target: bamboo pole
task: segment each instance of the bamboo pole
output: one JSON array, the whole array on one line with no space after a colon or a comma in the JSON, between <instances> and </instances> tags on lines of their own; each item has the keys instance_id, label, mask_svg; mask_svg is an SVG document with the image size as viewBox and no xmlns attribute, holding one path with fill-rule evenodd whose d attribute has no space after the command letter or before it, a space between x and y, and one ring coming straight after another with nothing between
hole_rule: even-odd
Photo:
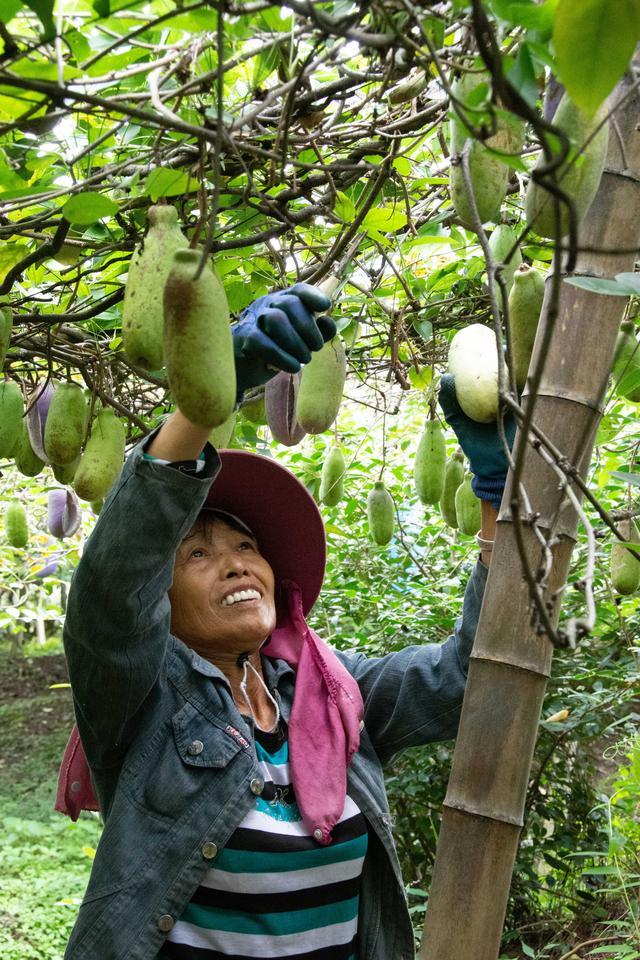
<instances>
[{"instance_id":1,"label":"bamboo pole","mask_svg":"<svg viewBox=\"0 0 640 960\"><path fill-rule=\"evenodd\" d=\"M499 517L493 557L474 647L446 798L420 953L421 960L497 960L513 868L522 826L527 787L542 704L551 666L552 643L532 626L532 607L514 530L510 473ZM535 405L534 422L584 475L589 463L613 359L616 338L626 298L597 295L562 282L555 327ZM637 249L640 241L640 98L627 77L613 95L619 105L612 121L606 170L596 198L579 231L580 252L574 273L613 278L617 272L633 270L634 253L610 254L588 250ZM577 529L576 511L564 501L557 476L531 444L527 445L521 477L543 532L553 534L553 567L544 595L552 624L556 625ZM530 524L522 527L524 553L533 572L538 568L542 549ZM548 280L532 364L533 370L551 312L550 284ZM518 435L515 446L525 441Z\"/></svg>"}]
</instances>

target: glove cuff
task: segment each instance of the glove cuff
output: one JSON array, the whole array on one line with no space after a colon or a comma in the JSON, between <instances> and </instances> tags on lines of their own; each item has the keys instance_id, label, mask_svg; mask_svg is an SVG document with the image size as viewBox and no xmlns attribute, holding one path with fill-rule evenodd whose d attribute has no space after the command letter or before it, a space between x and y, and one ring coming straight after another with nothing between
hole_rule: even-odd
<instances>
[{"instance_id":1,"label":"glove cuff","mask_svg":"<svg viewBox=\"0 0 640 960\"><path fill-rule=\"evenodd\" d=\"M488 477L484 476L473 476L471 483L472 489L474 493L479 499L488 501L496 510L500 509L501 502L506 481L507 471L501 474Z\"/></svg>"}]
</instances>

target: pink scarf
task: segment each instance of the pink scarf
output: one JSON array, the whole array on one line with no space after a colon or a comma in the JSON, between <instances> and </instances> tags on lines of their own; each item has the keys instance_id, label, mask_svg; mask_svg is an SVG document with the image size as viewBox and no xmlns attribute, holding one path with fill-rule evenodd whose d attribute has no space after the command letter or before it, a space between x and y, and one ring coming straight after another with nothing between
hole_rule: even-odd
<instances>
[{"instance_id":1,"label":"pink scarf","mask_svg":"<svg viewBox=\"0 0 640 960\"><path fill-rule=\"evenodd\" d=\"M304 618L301 591L293 581L282 583L289 616L274 631L262 650L267 656L284 660L296 669L295 693L289 724L289 747L290 765L296 797L305 825L320 844L331 843L331 831L343 813L346 794L346 773L348 765L359 746L363 703L358 685L332 651L316 633L309 628ZM59 772L55 809L76 821L82 809L95 811L99 809L91 781L88 765L77 727L73 726Z\"/></svg>"}]
</instances>

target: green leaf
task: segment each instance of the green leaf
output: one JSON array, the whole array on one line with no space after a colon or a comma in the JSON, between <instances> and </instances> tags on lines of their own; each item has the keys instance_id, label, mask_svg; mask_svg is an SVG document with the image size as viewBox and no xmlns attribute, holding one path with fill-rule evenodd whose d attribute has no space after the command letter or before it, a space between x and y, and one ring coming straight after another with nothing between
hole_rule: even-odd
<instances>
[{"instance_id":1,"label":"green leaf","mask_svg":"<svg viewBox=\"0 0 640 960\"><path fill-rule=\"evenodd\" d=\"M408 176L411 171L411 162L407 157L401 156L395 158L392 163L392 165L398 172L402 176Z\"/></svg>"},{"instance_id":2,"label":"green leaf","mask_svg":"<svg viewBox=\"0 0 640 960\"><path fill-rule=\"evenodd\" d=\"M198 189L199 185L198 181L182 170L174 170L163 168L157 168L148 175L144 185L144 191L151 199L155 203L159 197L168 196L181 196L189 190L194 191Z\"/></svg>"},{"instance_id":3,"label":"green leaf","mask_svg":"<svg viewBox=\"0 0 640 960\"><path fill-rule=\"evenodd\" d=\"M84 191L70 198L62 208L62 214L68 222L81 226L89 226L104 217L114 214L118 209L118 205L108 197L92 191Z\"/></svg>"},{"instance_id":4,"label":"green leaf","mask_svg":"<svg viewBox=\"0 0 640 960\"><path fill-rule=\"evenodd\" d=\"M0 22L7 23L16 15L23 5L21 0L3 0L0 10Z\"/></svg>"},{"instance_id":5,"label":"green leaf","mask_svg":"<svg viewBox=\"0 0 640 960\"><path fill-rule=\"evenodd\" d=\"M637 296L639 292L637 287L627 282L621 282L616 279L612 280L608 279L592 277L571 277L565 278L565 282L577 287L591 292L614 296Z\"/></svg>"},{"instance_id":6,"label":"green leaf","mask_svg":"<svg viewBox=\"0 0 640 960\"><path fill-rule=\"evenodd\" d=\"M101 18L110 16L110 0L93 0L93 8L98 15Z\"/></svg>"},{"instance_id":7,"label":"green leaf","mask_svg":"<svg viewBox=\"0 0 640 960\"><path fill-rule=\"evenodd\" d=\"M615 279L626 286L635 289L635 295L640 295L640 274L629 272L624 272L617 274Z\"/></svg>"},{"instance_id":8,"label":"green leaf","mask_svg":"<svg viewBox=\"0 0 640 960\"><path fill-rule=\"evenodd\" d=\"M531 106L535 106L539 91L533 62L530 50L527 43L523 43L520 48L513 66L508 74L508 78L524 98Z\"/></svg>"},{"instance_id":9,"label":"green leaf","mask_svg":"<svg viewBox=\"0 0 640 960\"><path fill-rule=\"evenodd\" d=\"M25 4L39 17L44 29L44 39L49 39L55 35L55 26L53 18L53 14L54 0L25 0Z\"/></svg>"},{"instance_id":10,"label":"green leaf","mask_svg":"<svg viewBox=\"0 0 640 960\"><path fill-rule=\"evenodd\" d=\"M337 200L334 209L334 211L339 218L346 222L351 222L355 216L355 208L353 203L349 197L342 191L337 191Z\"/></svg>"},{"instance_id":11,"label":"green leaf","mask_svg":"<svg viewBox=\"0 0 640 960\"><path fill-rule=\"evenodd\" d=\"M589 115L593 114L613 89L627 68L640 34L640 8L636 0L560 0L556 14L553 35L559 77L574 103Z\"/></svg>"},{"instance_id":12,"label":"green leaf","mask_svg":"<svg viewBox=\"0 0 640 960\"><path fill-rule=\"evenodd\" d=\"M413 327L423 340L430 341L433 336L433 329L432 324L429 320L423 319L415 319L411 322Z\"/></svg>"},{"instance_id":13,"label":"green leaf","mask_svg":"<svg viewBox=\"0 0 640 960\"><path fill-rule=\"evenodd\" d=\"M631 485L640 487L640 474L636 473L628 473L617 471L612 471L610 475L611 476L622 481Z\"/></svg>"},{"instance_id":14,"label":"green leaf","mask_svg":"<svg viewBox=\"0 0 640 960\"><path fill-rule=\"evenodd\" d=\"M26 244L16 243L8 243L0 245L0 282L4 281L5 278L11 269L25 257L28 252L28 248Z\"/></svg>"},{"instance_id":15,"label":"green leaf","mask_svg":"<svg viewBox=\"0 0 640 960\"><path fill-rule=\"evenodd\" d=\"M392 232L400 229L406 225L407 221L406 214L401 210L391 206L373 209L366 215L363 221L363 226L369 235L373 232Z\"/></svg>"}]
</instances>

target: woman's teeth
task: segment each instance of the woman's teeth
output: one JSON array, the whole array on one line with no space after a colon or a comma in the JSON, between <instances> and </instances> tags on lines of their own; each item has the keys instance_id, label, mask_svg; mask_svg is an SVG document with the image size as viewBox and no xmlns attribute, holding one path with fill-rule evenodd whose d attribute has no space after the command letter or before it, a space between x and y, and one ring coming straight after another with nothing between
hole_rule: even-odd
<instances>
[{"instance_id":1,"label":"woman's teeth","mask_svg":"<svg viewBox=\"0 0 640 960\"><path fill-rule=\"evenodd\" d=\"M258 591L251 589L236 592L224 598L222 602L223 605L232 605L238 602L246 600L255 599L259 600L261 596Z\"/></svg>"}]
</instances>

